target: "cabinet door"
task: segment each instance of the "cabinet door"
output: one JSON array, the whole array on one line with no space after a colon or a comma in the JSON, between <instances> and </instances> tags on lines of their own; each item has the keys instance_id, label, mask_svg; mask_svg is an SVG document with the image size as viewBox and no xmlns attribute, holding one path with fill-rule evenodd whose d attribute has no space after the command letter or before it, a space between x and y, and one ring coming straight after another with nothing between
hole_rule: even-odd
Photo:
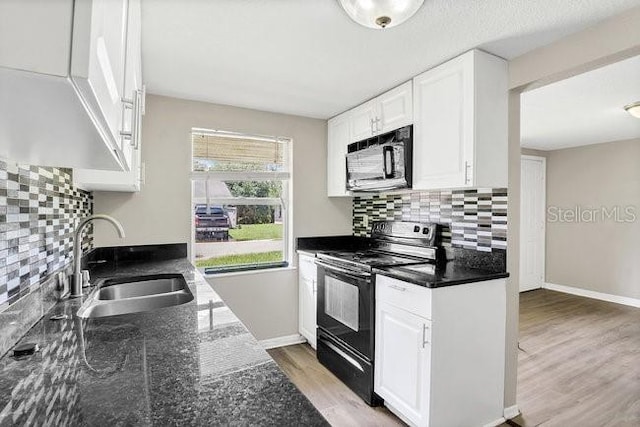
<instances>
[{"instance_id":1,"label":"cabinet door","mask_svg":"<svg viewBox=\"0 0 640 427\"><path fill-rule=\"evenodd\" d=\"M349 196L346 187L346 162L347 146L350 142L350 126L348 112L328 121L327 170L327 195L330 197L340 197Z\"/></svg>"},{"instance_id":2,"label":"cabinet door","mask_svg":"<svg viewBox=\"0 0 640 427\"><path fill-rule=\"evenodd\" d=\"M350 142L356 142L371 137L376 133L375 126L377 115L376 107L377 103L376 100L372 100L353 109L348 112L350 116Z\"/></svg>"},{"instance_id":3,"label":"cabinet door","mask_svg":"<svg viewBox=\"0 0 640 427\"><path fill-rule=\"evenodd\" d=\"M92 0L90 1L75 2L74 10L71 73L71 77L90 114L103 133L105 139L117 150L119 158L125 169L129 168L123 153L124 144L129 144L120 137L122 126L122 114L124 90L128 0Z\"/></svg>"},{"instance_id":4,"label":"cabinet door","mask_svg":"<svg viewBox=\"0 0 640 427\"><path fill-rule=\"evenodd\" d=\"M382 397L389 406L407 420L418 426L427 426L429 421L430 397L430 321L383 301L377 301L376 314L375 366L374 385L375 392Z\"/></svg>"},{"instance_id":5,"label":"cabinet door","mask_svg":"<svg viewBox=\"0 0 640 427\"><path fill-rule=\"evenodd\" d=\"M376 125L378 131L382 133L391 131L410 124L413 122L412 81L410 81L384 94L377 98L378 102L378 115Z\"/></svg>"},{"instance_id":6,"label":"cabinet door","mask_svg":"<svg viewBox=\"0 0 640 427\"><path fill-rule=\"evenodd\" d=\"M136 192L140 190L143 178L143 168L141 158L141 137L142 114L144 103L144 95L141 65L141 17L140 0L130 0L129 5L125 67L124 96L129 102L122 110L122 131L132 133L129 139L123 138L121 148L122 157L129 166L129 171L112 171L81 169L75 169L73 176L75 185L88 191L107 191Z\"/></svg>"},{"instance_id":7,"label":"cabinet door","mask_svg":"<svg viewBox=\"0 0 640 427\"><path fill-rule=\"evenodd\" d=\"M472 177L474 141L474 133L473 112L474 108L473 83L473 55L465 54L417 77L413 80L414 126L413 189L460 187L472 184Z\"/></svg>"},{"instance_id":8,"label":"cabinet door","mask_svg":"<svg viewBox=\"0 0 640 427\"><path fill-rule=\"evenodd\" d=\"M129 0L129 7L127 33L127 41L125 65L124 97L127 101L122 112L122 131L131 133L131 137L123 139L123 154L127 162L131 167L132 181L139 189L140 173L141 126L143 94L141 50L141 11L140 0Z\"/></svg>"},{"instance_id":9,"label":"cabinet door","mask_svg":"<svg viewBox=\"0 0 640 427\"><path fill-rule=\"evenodd\" d=\"M316 349L316 299L317 285L316 278L317 270L312 257L300 255L299 258L299 333L306 338L312 348Z\"/></svg>"}]
</instances>

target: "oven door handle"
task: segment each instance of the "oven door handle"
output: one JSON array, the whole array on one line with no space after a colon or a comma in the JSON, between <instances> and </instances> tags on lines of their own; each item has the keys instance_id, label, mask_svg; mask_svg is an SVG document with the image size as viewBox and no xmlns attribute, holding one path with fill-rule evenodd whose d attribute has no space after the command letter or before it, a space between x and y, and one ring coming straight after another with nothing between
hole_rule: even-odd
<instances>
[{"instance_id":1,"label":"oven door handle","mask_svg":"<svg viewBox=\"0 0 640 427\"><path fill-rule=\"evenodd\" d=\"M357 369L364 373L364 369L361 364L357 362L358 361L346 353L330 342L322 338L319 338L321 342L332 350L353 366Z\"/></svg>"},{"instance_id":2,"label":"oven door handle","mask_svg":"<svg viewBox=\"0 0 640 427\"><path fill-rule=\"evenodd\" d=\"M322 262L318 260L315 260L316 265L320 266L328 270L360 278L364 278L367 279L371 277L371 273L355 271L350 270L332 265Z\"/></svg>"}]
</instances>

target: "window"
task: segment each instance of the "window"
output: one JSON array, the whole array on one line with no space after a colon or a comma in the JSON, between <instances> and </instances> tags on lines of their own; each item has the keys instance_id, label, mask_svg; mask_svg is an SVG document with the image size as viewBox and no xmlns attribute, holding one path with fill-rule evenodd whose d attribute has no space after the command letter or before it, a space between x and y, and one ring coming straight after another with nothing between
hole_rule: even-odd
<instances>
[{"instance_id":1,"label":"window","mask_svg":"<svg viewBox=\"0 0 640 427\"><path fill-rule=\"evenodd\" d=\"M192 200L194 247L195 262L197 267L207 274L286 266L289 254L289 198L291 183L289 164L291 140L287 138L246 135L229 132L192 129Z\"/></svg>"}]
</instances>

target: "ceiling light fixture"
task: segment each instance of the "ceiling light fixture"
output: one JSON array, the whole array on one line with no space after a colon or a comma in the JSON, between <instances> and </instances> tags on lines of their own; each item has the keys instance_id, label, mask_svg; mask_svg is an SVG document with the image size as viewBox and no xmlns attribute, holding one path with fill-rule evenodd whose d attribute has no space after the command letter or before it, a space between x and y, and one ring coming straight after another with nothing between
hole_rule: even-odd
<instances>
[{"instance_id":1,"label":"ceiling light fixture","mask_svg":"<svg viewBox=\"0 0 640 427\"><path fill-rule=\"evenodd\" d=\"M339 0L341 5L351 19L360 24L369 28L380 29L388 28L396 26L404 22L413 16L423 4L425 0Z\"/></svg>"},{"instance_id":2,"label":"ceiling light fixture","mask_svg":"<svg viewBox=\"0 0 640 427\"><path fill-rule=\"evenodd\" d=\"M634 117L639 118L640 118L640 101L633 103L625 106L624 108L628 113Z\"/></svg>"}]
</instances>

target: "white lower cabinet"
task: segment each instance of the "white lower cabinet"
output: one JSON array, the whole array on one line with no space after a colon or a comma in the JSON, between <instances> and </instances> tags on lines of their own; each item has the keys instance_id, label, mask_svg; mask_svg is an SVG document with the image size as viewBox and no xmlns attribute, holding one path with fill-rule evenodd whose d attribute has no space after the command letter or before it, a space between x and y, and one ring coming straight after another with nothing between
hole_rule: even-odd
<instances>
[{"instance_id":1,"label":"white lower cabinet","mask_svg":"<svg viewBox=\"0 0 640 427\"><path fill-rule=\"evenodd\" d=\"M377 307L376 342L380 344L376 349L375 390L377 394L384 398L386 405L392 407L409 421L416 425L426 425L429 410L430 344L426 336L430 328L431 321L384 302L378 302Z\"/></svg>"},{"instance_id":2,"label":"white lower cabinet","mask_svg":"<svg viewBox=\"0 0 640 427\"><path fill-rule=\"evenodd\" d=\"M476 426L499 425L503 420L506 281L502 279L431 289L384 276L376 275L376 329L374 387L376 393L385 400L385 405L408 424L423 427Z\"/></svg>"},{"instance_id":3,"label":"white lower cabinet","mask_svg":"<svg viewBox=\"0 0 640 427\"><path fill-rule=\"evenodd\" d=\"M298 272L299 294L299 333L306 339L313 349L316 349L316 308L317 286L317 269L314 261L314 257L307 255L299 254L299 268Z\"/></svg>"}]
</instances>

